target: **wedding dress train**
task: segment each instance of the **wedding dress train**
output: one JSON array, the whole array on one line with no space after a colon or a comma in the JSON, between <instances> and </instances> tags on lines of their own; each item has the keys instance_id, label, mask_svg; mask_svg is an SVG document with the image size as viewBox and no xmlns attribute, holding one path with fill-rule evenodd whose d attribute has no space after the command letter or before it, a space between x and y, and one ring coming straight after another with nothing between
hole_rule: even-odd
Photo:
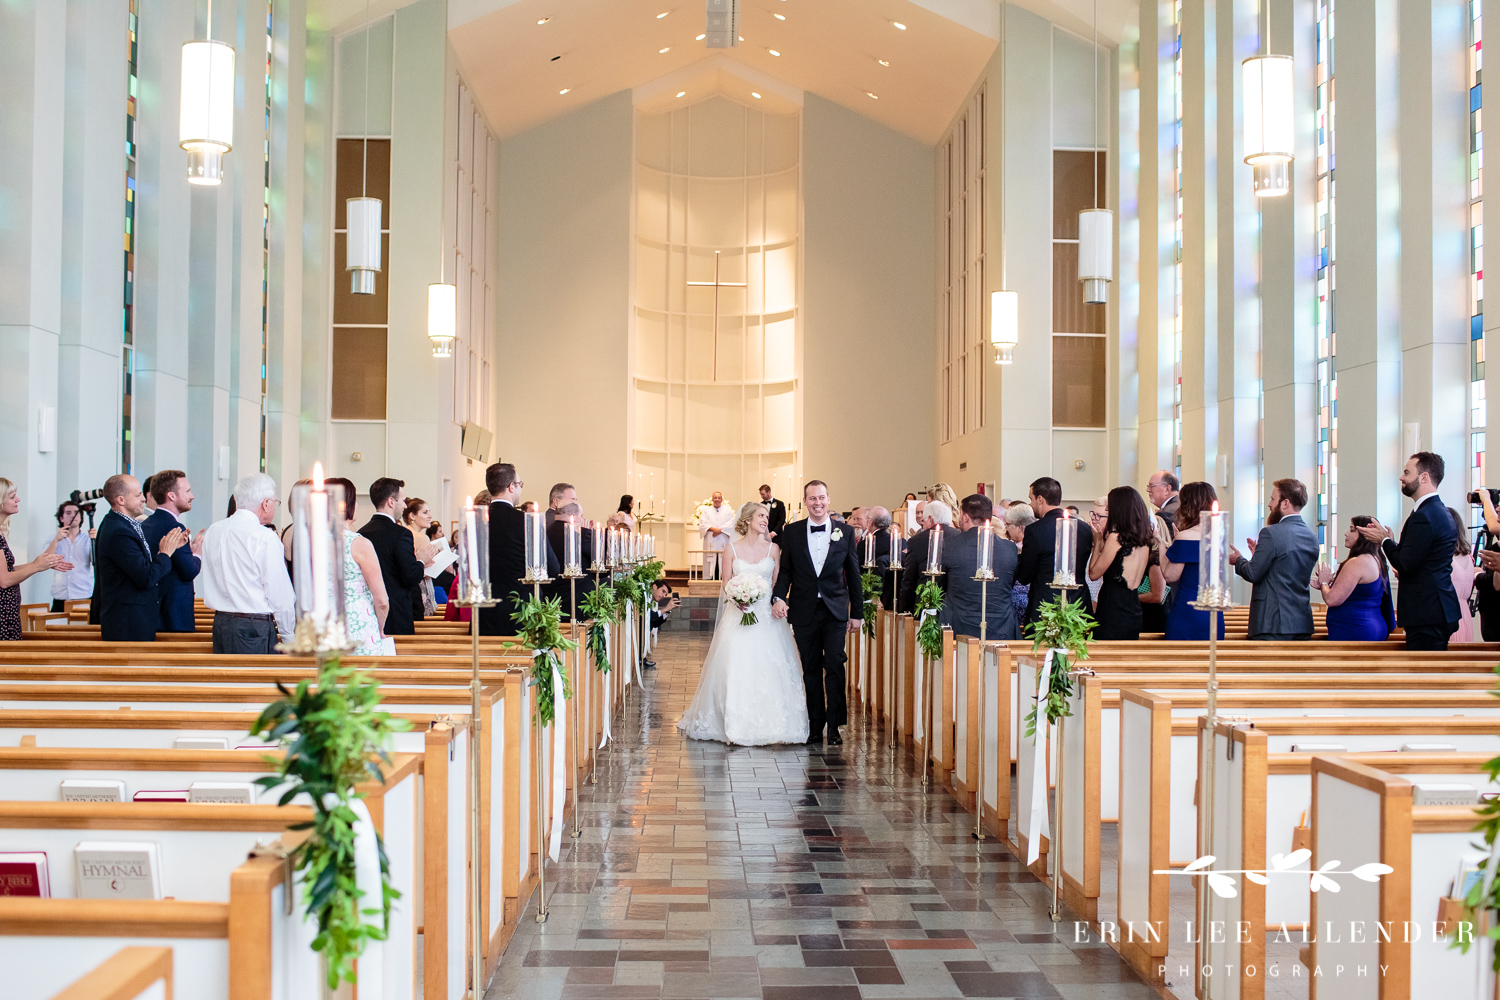
<instances>
[{"instance_id":1,"label":"wedding dress train","mask_svg":"<svg viewBox=\"0 0 1500 1000\"><path fill-rule=\"evenodd\" d=\"M735 574L753 573L766 579L766 596L750 607L757 617L756 625L742 626L740 609L732 604L722 605L694 698L677 725L689 738L750 746L783 743L803 743L808 739L809 723L800 660L788 622L770 616L771 580L776 561L769 555L756 563L746 563L736 556Z\"/></svg>"}]
</instances>

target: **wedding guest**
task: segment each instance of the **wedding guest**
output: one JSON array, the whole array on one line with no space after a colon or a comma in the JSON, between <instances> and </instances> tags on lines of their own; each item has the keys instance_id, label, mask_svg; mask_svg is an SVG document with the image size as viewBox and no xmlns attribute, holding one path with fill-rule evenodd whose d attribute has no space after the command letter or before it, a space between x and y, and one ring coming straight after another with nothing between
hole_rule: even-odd
<instances>
[{"instance_id":1,"label":"wedding guest","mask_svg":"<svg viewBox=\"0 0 1500 1000\"><path fill-rule=\"evenodd\" d=\"M1229 561L1238 575L1252 584L1249 624L1249 639L1277 641L1310 639L1314 631L1309 592L1311 573L1319 554L1317 539L1300 513L1307 501L1306 486L1297 480L1288 478L1275 481L1272 486L1265 527L1260 531L1258 540L1247 540L1251 558L1244 558L1234 546L1229 547Z\"/></svg>"},{"instance_id":2,"label":"wedding guest","mask_svg":"<svg viewBox=\"0 0 1500 1000\"><path fill-rule=\"evenodd\" d=\"M253 473L242 478L235 487L236 514L209 527L203 539L201 578L206 606L215 612L213 627L213 653L220 654L273 654L278 640L290 641L295 628L295 592L285 567L283 546L274 533L264 529L273 524L279 502L274 480L264 473Z\"/></svg>"},{"instance_id":3,"label":"wedding guest","mask_svg":"<svg viewBox=\"0 0 1500 1000\"><path fill-rule=\"evenodd\" d=\"M936 500L945 503L951 513L960 509L957 496L953 487L945 482L938 482L926 490L926 496L929 501Z\"/></svg>"},{"instance_id":4,"label":"wedding guest","mask_svg":"<svg viewBox=\"0 0 1500 1000\"><path fill-rule=\"evenodd\" d=\"M430 540L427 533L433 522L432 512L426 501L420 498L405 498L401 523L412 534L414 551L424 567L424 573L412 596L412 612L414 620L421 620L436 613L436 600L433 579L426 575L426 568L432 564L439 553L439 547Z\"/></svg>"},{"instance_id":5,"label":"wedding guest","mask_svg":"<svg viewBox=\"0 0 1500 1000\"><path fill-rule=\"evenodd\" d=\"M579 539L580 564L585 576L573 582L555 573L553 583L547 587L549 595L560 598L564 623L571 620L571 602L576 591L576 601L581 602L595 587L594 578L587 574L593 560L592 535L588 525L582 518L581 506L576 499L557 509L555 519L547 529L547 539L553 556L562 568L565 552L565 536L568 523L580 524Z\"/></svg>"},{"instance_id":6,"label":"wedding guest","mask_svg":"<svg viewBox=\"0 0 1500 1000\"><path fill-rule=\"evenodd\" d=\"M866 519L868 530L876 533L875 552L877 567L873 572L879 573L882 582L881 587L880 606L885 609L894 608L894 574L890 573L891 547L890 528L892 521L892 513L881 505L866 509ZM859 556L863 563L863 549Z\"/></svg>"},{"instance_id":7,"label":"wedding guest","mask_svg":"<svg viewBox=\"0 0 1500 1000\"><path fill-rule=\"evenodd\" d=\"M523 513L538 513L538 507L536 501L528 500L522 503L520 508Z\"/></svg>"},{"instance_id":8,"label":"wedding guest","mask_svg":"<svg viewBox=\"0 0 1500 1000\"><path fill-rule=\"evenodd\" d=\"M74 567L54 551L57 539L41 554L31 561L18 566L8 542L11 517L20 510L19 492L14 483L6 478L0 478L0 555L3 555L4 567L0 574L0 641L19 641L22 637L20 617L20 584L37 573L55 569L66 574Z\"/></svg>"},{"instance_id":9,"label":"wedding guest","mask_svg":"<svg viewBox=\"0 0 1500 1000\"><path fill-rule=\"evenodd\" d=\"M1089 523L1089 528L1095 535L1095 542L1094 551L1098 552L1098 533L1104 526L1107 521L1108 509L1108 496L1101 496L1096 499L1088 515ZM1098 579L1089 578L1087 582L1090 598L1090 608L1094 607L1103 584L1102 577Z\"/></svg>"},{"instance_id":10,"label":"wedding guest","mask_svg":"<svg viewBox=\"0 0 1500 1000\"><path fill-rule=\"evenodd\" d=\"M1457 511L1448 506L1448 512L1454 522L1456 533L1456 541L1452 564L1452 581L1458 601L1461 615L1458 628L1450 641L1463 643L1474 642L1473 621L1469 603L1471 594L1474 590L1476 573L1470 543L1467 536L1467 529Z\"/></svg>"},{"instance_id":11,"label":"wedding guest","mask_svg":"<svg viewBox=\"0 0 1500 1000\"><path fill-rule=\"evenodd\" d=\"M907 538L913 536L920 528L920 520L917 508L918 499L915 493L908 492L905 497L903 505Z\"/></svg>"},{"instance_id":12,"label":"wedding guest","mask_svg":"<svg viewBox=\"0 0 1500 1000\"><path fill-rule=\"evenodd\" d=\"M942 544L945 550L956 542L959 532L952 524L952 512L945 502L934 500L925 502L923 529L908 542L900 583L899 606L903 613L914 613L918 587L928 578L924 574L927 564L930 540L934 533L940 532L943 536ZM947 625L947 607L939 613L939 621ZM940 587L946 588L947 580L945 576L935 577Z\"/></svg>"},{"instance_id":13,"label":"wedding guest","mask_svg":"<svg viewBox=\"0 0 1500 1000\"><path fill-rule=\"evenodd\" d=\"M524 513L517 506L524 484L518 477L516 467L509 463L494 463L486 469L486 485L491 496L489 540L492 595L499 602L491 608L480 608L480 631L482 635L516 635L514 616L522 602L533 595L533 587L523 582L526 570ZM548 546L548 577L556 578L560 572L560 565Z\"/></svg>"},{"instance_id":14,"label":"wedding guest","mask_svg":"<svg viewBox=\"0 0 1500 1000\"><path fill-rule=\"evenodd\" d=\"M560 482L553 485L549 493L549 505L544 514L545 525L549 531L562 508L577 501L576 490L571 484Z\"/></svg>"},{"instance_id":15,"label":"wedding guest","mask_svg":"<svg viewBox=\"0 0 1500 1000\"><path fill-rule=\"evenodd\" d=\"M438 605L446 604L454 579L453 563L432 579ZM440 521L434 520L426 532L427 539L432 543L436 544L445 537L445 529Z\"/></svg>"},{"instance_id":16,"label":"wedding guest","mask_svg":"<svg viewBox=\"0 0 1500 1000\"><path fill-rule=\"evenodd\" d=\"M358 532L372 543L381 568L390 606L384 626L385 635L414 635L415 610L421 606L419 588L424 576L424 559L418 557L413 534L399 523L398 517L405 508L404 481L392 478L382 477L371 484L368 493L376 512ZM429 560L434 553L424 551L424 556Z\"/></svg>"},{"instance_id":17,"label":"wedding guest","mask_svg":"<svg viewBox=\"0 0 1500 1000\"><path fill-rule=\"evenodd\" d=\"M138 480L128 474L109 477L104 486L104 498L112 507L101 523L96 543L97 566L95 599L100 605L101 636L106 641L153 642L160 624L159 582L172 568L172 554L188 541L186 529L177 528L165 533L155 548L148 545L139 519L145 510L145 497Z\"/></svg>"},{"instance_id":18,"label":"wedding guest","mask_svg":"<svg viewBox=\"0 0 1500 1000\"><path fill-rule=\"evenodd\" d=\"M1414 500L1413 509L1402 529L1400 544L1395 541L1392 531L1375 521L1358 529L1366 537L1381 544L1389 562L1399 575L1400 584L1397 595L1397 619L1405 633L1407 650L1447 650L1451 635L1457 630L1461 616L1452 580L1452 560L1456 545L1454 524L1436 491L1444 476L1444 459L1433 452L1418 452L1410 457L1400 476L1402 494Z\"/></svg>"},{"instance_id":19,"label":"wedding guest","mask_svg":"<svg viewBox=\"0 0 1500 1000\"><path fill-rule=\"evenodd\" d=\"M1017 570L1017 581L1029 585L1028 604L1022 624L1022 634L1036 621L1041 605L1055 601L1058 595L1067 592L1054 589L1051 585L1054 575L1054 552L1056 544L1057 524L1063 517L1061 484L1051 477L1043 477L1034 481L1028 489L1030 503L1037 520L1026 527ZM1087 580L1087 570L1093 545L1093 533L1085 525L1076 531L1074 559L1075 580L1080 583Z\"/></svg>"},{"instance_id":20,"label":"wedding guest","mask_svg":"<svg viewBox=\"0 0 1500 1000\"><path fill-rule=\"evenodd\" d=\"M1142 618L1141 599L1137 591L1154 568L1157 572L1151 579L1151 594L1159 595L1160 573L1155 531L1145 502L1133 487L1121 486L1111 490L1107 497L1107 513L1103 525L1094 528L1094 543L1089 565L1089 577L1103 580L1093 616L1097 622L1092 638L1104 640L1139 640Z\"/></svg>"},{"instance_id":21,"label":"wedding guest","mask_svg":"<svg viewBox=\"0 0 1500 1000\"><path fill-rule=\"evenodd\" d=\"M94 586L93 549L94 530L84 531L82 527L83 516L77 503L66 501L57 509L56 518L59 529L51 549L59 556L61 561L72 566L68 571L54 570L51 588L52 601L50 610L55 613L63 612L66 601L91 598Z\"/></svg>"},{"instance_id":22,"label":"wedding guest","mask_svg":"<svg viewBox=\"0 0 1500 1000\"><path fill-rule=\"evenodd\" d=\"M1011 640L1019 638L1011 591L1019 553L1014 543L1000 534L992 539L992 569L995 579L984 585L974 579L977 563L978 538L981 532L991 531L992 501L982 494L973 494L963 499L958 534L951 544L944 542L943 565L947 573L945 605L954 634L980 638L981 608L984 608L984 639Z\"/></svg>"},{"instance_id":23,"label":"wedding guest","mask_svg":"<svg viewBox=\"0 0 1500 1000\"><path fill-rule=\"evenodd\" d=\"M1201 581L1199 560L1201 540L1200 517L1203 512L1209 511L1217 500L1216 491L1210 483L1198 481L1182 485L1175 520L1175 538L1166 551L1164 577L1174 592L1167 611L1164 637L1169 640L1208 640L1210 612L1191 606L1197 600ZM1224 618L1222 614L1218 618L1218 639L1224 639Z\"/></svg>"},{"instance_id":24,"label":"wedding guest","mask_svg":"<svg viewBox=\"0 0 1500 1000\"><path fill-rule=\"evenodd\" d=\"M702 540L704 557L703 576L705 580L718 579L720 575L722 554L733 541L733 529L737 517L735 509L725 503L721 491L715 491L711 497L711 503L699 510L699 532Z\"/></svg>"},{"instance_id":25,"label":"wedding guest","mask_svg":"<svg viewBox=\"0 0 1500 1000\"><path fill-rule=\"evenodd\" d=\"M785 503L772 495L771 487L763 483L759 488L761 502L767 506L769 531L771 537L774 543L777 535L784 529L787 520L787 512Z\"/></svg>"},{"instance_id":26,"label":"wedding guest","mask_svg":"<svg viewBox=\"0 0 1500 1000\"><path fill-rule=\"evenodd\" d=\"M1385 641L1395 627L1386 558L1379 544L1364 537L1358 529L1375 521L1370 515L1353 515L1343 538L1346 554L1335 575L1326 564L1319 564L1313 586L1320 591L1327 606L1326 622L1329 641Z\"/></svg>"},{"instance_id":27,"label":"wedding guest","mask_svg":"<svg viewBox=\"0 0 1500 1000\"><path fill-rule=\"evenodd\" d=\"M194 632L196 627L194 609L194 582L200 571L204 532L200 531L190 543L176 549L172 556L172 571L162 577L158 584L160 617L159 632ZM179 517L191 510L194 499L192 487L185 473L179 470L166 470L155 474L150 480L156 508L141 525L148 547L156 546L167 533L178 528L186 529Z\"/></svg>"},{"instance_id":28,"label":"wedding guest","mask_svg":"<svg viewBox=\"0 0 1500 1000\"><path fill-rule=\"evenodd\" d=\"M1015 501L1005 509L1003 520L1005 536L1018 547L1018 560L1024 537L1026 526L1035 522L1035 514L1030 505L1023 501ZM1011 598L1018 626L1024 617L1029 599L1029 585L1014 581L1011 591Z\"/></svg>"},{"instance_id":29,"label":"wedding guest","mask_svg":"<svg viewBox=\"0 0 1500 1000\"><path fill-rule=\"evenodd\" d=\"M634 500L632 495L627 494L622 496L616 512L611 518L611 524L623 526L632 531L636 529L636 519L633 512Z\"/></svg>"},{"instance_id":30,"label":"wedding guest","mask_svg":"<svg viewBox=\"0 0 1500 1000\"><path fill-rule=\"evenodd\" d=\"M1157 508L1155 516L1164 533L1163 544L1169 547L1175 536L1176 514L1180 506L1179 479L1173 474L1165 470L1158 470L1149 477L1147 488L1147 499Z\"/></svg>"},{"instance_id":31,"label":"wedding guest","mask_svg":"<svg viewBox=\"0 0 1500 1000\"><path fill-rule=\"evenodd\" d=\"M390 605L379 561L372 543L355 529L355 514L357 502L357 486L348 478L334 477L325 480L325 487L331 491L339 487L343 490L345 522L343 536L344 546L343 569L345 588L346 631L349 641L355 644L350 655L365 656L396 656L394 639L383 632Z\"/></svg>"}]
</instances>

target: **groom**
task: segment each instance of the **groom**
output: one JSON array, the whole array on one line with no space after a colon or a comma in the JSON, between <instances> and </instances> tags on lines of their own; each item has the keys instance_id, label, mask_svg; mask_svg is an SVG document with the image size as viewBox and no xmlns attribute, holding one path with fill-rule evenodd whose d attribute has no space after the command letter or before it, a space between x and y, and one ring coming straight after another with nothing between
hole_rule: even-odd
<instances>
[{"instance_id":1,"label":"groom","mask_svg":"<svg viewBox=\"0 0 1500 1000\"><path fill-rule=\"evenodd\" d=\"M827 484L814 479L804 488L804 504L809 518L788 525L780 535L781 562L774 590L772 616L791 621L802 666L810 727L808 745L820 745L825 724L828 728L828 745L842 745L838 727L848 722L845 688L845 635L859 630L863 611L862 581L853 529L830 520Z\"/></svg>"}]
</instances>

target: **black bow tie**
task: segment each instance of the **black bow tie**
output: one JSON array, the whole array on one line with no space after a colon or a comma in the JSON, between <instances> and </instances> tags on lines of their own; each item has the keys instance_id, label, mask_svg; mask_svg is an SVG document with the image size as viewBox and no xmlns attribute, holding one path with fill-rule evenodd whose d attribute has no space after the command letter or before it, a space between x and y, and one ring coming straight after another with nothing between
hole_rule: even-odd
<instances>
[{"instance_id":1,"label":"black bow tie","mask_svg":"<svg viewBox=\"0 0 1500 1000\"><path fill-rule=\"evenodd\" d=\"M809 527L809 531L815 533L827 531L828 526L826 523L822 525L813 525Z\"/></svg>"}]
</instances>

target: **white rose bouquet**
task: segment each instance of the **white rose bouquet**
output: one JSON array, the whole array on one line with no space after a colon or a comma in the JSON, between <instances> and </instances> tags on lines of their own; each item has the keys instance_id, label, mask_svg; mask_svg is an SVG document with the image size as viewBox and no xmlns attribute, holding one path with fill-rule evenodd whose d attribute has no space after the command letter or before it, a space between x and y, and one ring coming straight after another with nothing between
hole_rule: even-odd
<instances>
[{"instance_id":1,"label":"white rose bouquet","mask_svg":"<svg viewBox=\"0 0 1500 1000\"><path fill-rule=\"evenodd\" d=\"M737 574L724 585L723 591L726 601L735 605L742 612L741 625L754 625L758 620L754 612L748 609L767 595L767 585L763 577L755 574Z\"/></svg>"}]
</instances>

